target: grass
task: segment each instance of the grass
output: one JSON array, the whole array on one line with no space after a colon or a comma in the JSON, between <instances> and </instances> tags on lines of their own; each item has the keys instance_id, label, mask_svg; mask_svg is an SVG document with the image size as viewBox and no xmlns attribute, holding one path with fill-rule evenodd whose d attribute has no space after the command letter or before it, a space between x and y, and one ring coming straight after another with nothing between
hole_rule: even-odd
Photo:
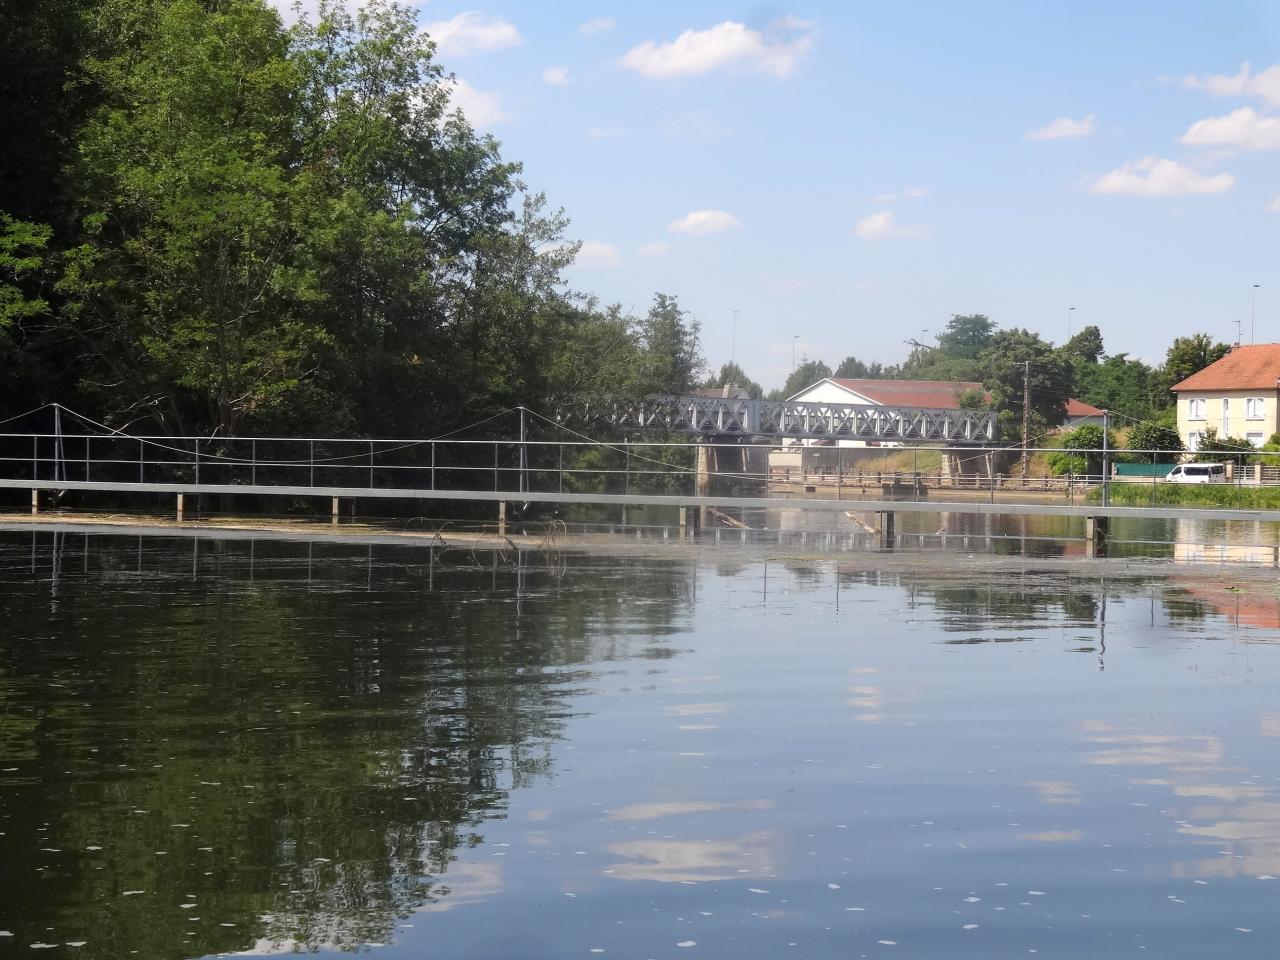
<instances>
[{"instance_id":1,"label":"grass","mask_svg":"<svg viewBox=\"0 0 1280 960\"><path fill-rule=\"evenodd\" d=\"M1228 484L1181 484L1158 482L1154 486L1150 483L1111 483L1109 494L1110 504L1120 506L1149 506L1153 504L1153 488L1155 505L1216 507L1258 509L1280 509L1280 487L1239 486ZM1102 489L1096 487L1088 492L1087 499L1091 502L1100 502Z\"/></svg>"}]
</instances>

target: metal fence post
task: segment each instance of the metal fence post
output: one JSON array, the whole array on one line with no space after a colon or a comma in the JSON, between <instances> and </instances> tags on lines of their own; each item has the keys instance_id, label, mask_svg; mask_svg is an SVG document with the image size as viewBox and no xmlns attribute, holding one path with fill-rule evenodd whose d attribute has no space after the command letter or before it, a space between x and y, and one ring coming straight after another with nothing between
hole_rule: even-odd
<instances>
[{"instance_id":1,"label":"metal fence post","mask_svg":"<svg viewBox=\"0 0 1280 960\"><path fill-rule=\"evenodd\" d=\"M314 487L314 440L309 441L309 485Z\"/></svg>"},{"instance_id":2,"label":"metal fence post","mask_svg":"<svg viewBox=\"0 0 1280 960\"><path fill-rule=\"evenodd\" d=\"M563 442L558 445L559 448L558 463L558 492L563 492Z\"/></svg>"},{"instance_id":3,"label":"metal fence post","mask_svg":"<svg viewBox=\"0 0 1280 960\"><path fill-rule=\"evenodd\" d=\"M251 484L256 486L256 438L251 441Z\"/></svg>"},{"instance_id":4,"label":"metal fence post","mask_svg":"<svg viewBox=\"0 0 1280 960\"><path fill-rule=\"evenodd\" d=\"M144 482L144 471L145 449L143 441L139 439L138 443L139 449L139 475L138 482L140 483Z\"/></svg>"},{"instance_id":5,"label":"metal fence post","mask_svg":"<svg viewBox=\"0 0 1280 960\"><path fill-rule=\"evenodd\" d=\"M32 480L39 480L38 469L38 436L33 436L33 452L32 463L33 469Z\"/></svg>"},{"instance_id":6,"label":"metal fence post","mask_svg":"<svg viewBox=\"0 0 1280 960\"><path fill-rule=\"evenodd\" d=\"M91 438L87 435L85 438L85 465L86 469L85 474L85 478L86 482L89 482L91 478L90 461L90 446Z\"/></svg>"},{"instance_id":7,"label":"metal fence post","mask_svg":"<svg viewBox=\"0 0 1280 960\"><path fill-rule=\"evenodd\" d=\"M494 441L494 492L498 491L499 487L499 445L498 441Z\"/></svg>"},{"instance_id":8,"label":"metal fence post","mask_svg":"<svg viewBox=\"0 0 1280 960\"><path fill-rule=\"evenodd\" d=\"M434 490L436 482L436 445L434 441L430 444L430 489Z\"/></svg>"},{"instance_id":9,"label":"metal fence post","mask_svg":"<svg viewBox=\"0 0 1280 960\"><path fill-rule=\"evenodd\" d=\"M374 486L374 442L370 440L369 447L369 483L368 485L371 490Z\"/></svg>"},{"instance_id":10,"label":"metal fence post","mask_svg":"<svg viewBox=\"0 0 1280 960\"><path fill-rule=\"evenodd\" d=\"M197 437L194 442L195 454L194 471L195 479L194 483L198 485L200 482L200 472L199 449L200 440Z\"/></svg>"}]
</instances>

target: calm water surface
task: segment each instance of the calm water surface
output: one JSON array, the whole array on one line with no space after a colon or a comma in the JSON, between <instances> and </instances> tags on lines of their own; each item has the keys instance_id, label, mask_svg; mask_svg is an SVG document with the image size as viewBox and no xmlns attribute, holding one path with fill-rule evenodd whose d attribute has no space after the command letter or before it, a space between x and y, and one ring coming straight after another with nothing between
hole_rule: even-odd
<instances>
[{"instance_id":1,"label":"calm water surface","mask_svg":"<svg viewBox=\"0 0 1280 960\"><path fill-rule=\"evenodd\" d=\"M153 957L361 949L400 958L1275 957L1280 930L1280 600L1273 585L1151 563L1150 572L1093 564L901 557L879 572L870 557L789 562L716 549L656 555L505 554L332 544L97 537L0 533L0 956Z\"/></svg>"}]
</instances>

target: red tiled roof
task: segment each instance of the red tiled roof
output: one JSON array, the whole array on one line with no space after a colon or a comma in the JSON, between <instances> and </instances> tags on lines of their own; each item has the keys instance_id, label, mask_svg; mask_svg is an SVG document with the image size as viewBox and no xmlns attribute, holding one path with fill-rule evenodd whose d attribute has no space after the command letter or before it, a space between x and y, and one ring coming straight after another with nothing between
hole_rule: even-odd
<instances>
[{"instance_id":1,"label":"red tiled roof","mask_svg":"<svg viewBox=\"0 0 1280 960\"><path fill-rule=\"evenodd\" d=\"M1280 343L1238 346L1221 359L1171 387L1172 391L1217 391L1241 389L1276 389L1280 378Z\"/></svg>"},{"instance_id":2,"label":"red tiled roof","mask_svg":"<svg viewBox=\"0 0 1280 960\"><path fill-rule=\"evenodd\" d=\"M941 409L958 409L957 397L962 393L970 391L983 391L982 384L971 382L904 380L861 380L837 378L830 378L833 383L867 398L877 405Z\"/></svg>"},{"instance_id":3,"label":"red tiled roof","mask_svg":"<svg viewBox=\"0 0 1280 960\"><path fill-rule=\"evenodd\" d=\"M981 383L969 382L938 381L828 378L835 384L858 394L879 405L939 409L958 409L958 397L964 393L978 390L989 400L989 395ZM1065 405L1068 418L1102 416L1103 410L1070 397Z\"/></svg>"},{"instance_id":4,"label":"red tiled roof","mask_svg":"<svg viewBox=\"0 0 1280 960\"><path fill-rule=\"evenodd\" d=\"M1071 419L1085 417L1102 416L1104 411L1101 409L1074 398L1068 398L1066 405L1066 416Z\"/></svg>"}]
</instances>

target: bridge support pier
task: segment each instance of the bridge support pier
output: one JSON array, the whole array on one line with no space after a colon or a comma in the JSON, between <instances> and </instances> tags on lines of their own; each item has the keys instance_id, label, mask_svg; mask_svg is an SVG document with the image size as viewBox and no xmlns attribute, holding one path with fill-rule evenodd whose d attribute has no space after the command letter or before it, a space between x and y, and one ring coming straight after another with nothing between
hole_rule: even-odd
<instances>
[{"instance_id":1,"label":"bridge support pier","mask_svg":"<svg viewBox=\"0 0 1280 960\"><path fill-rule=\"evenodd\" d=\"M36 516L39 512L39 491L34 488L31 492L31 514Z\"/></svg>"},{"instance_id":2,"label":"bridge support pier","mask_svg":"<svg viewBox=\"0 0 1280 960\"><path fill-rule=\"evenodd\" d=\"M503 538L506 534L506 509L507 505L505 501L500 501L498 505L498 535Z\"/></svg>"},{"instance_id":3,"label":"bridge support pier","mask_svg":"<svg viewBox=\"0 0 1280 960\"><path fill-rule=\"evenodd\" d=\"M879 542L880 547L889 549L895 545L895 513L890 511L877 511Z\"/></svg>"},{"instance_id":4,"label":"bridge support pier","mask_svg":"<svg viewBox=\"0 0 1280 960\"><path fill-rule=\"evenodd\" d=\"M335 526L339 523L339 497L331 497L331 524Z\"/></svg>"},{"instance_id":5,"label":"bridge support pier","mask_svg":"<svg viewBox=\"0 0 1280 960\"><path fill-rule=\"evenodd\" d=\"M681 506L679 509L679 535L681 540L685 539L687 534L687 507Z\"/></svg>"},{"instance_id":6,"label":"bridge support pier","mask_svg":"<svg viewBox=\"0 0 1280 960\"><path fill-rule=\"evenodd\" d=\"M184 518L184 493L176 493L176 518L177 522L182 522Z\"/></svg>"},{"instance_id":7,"label":"bridge support pier","mask_svg":"<svg viewBox=\"0 0 1280 960\"><path fill-rule=\"evenodd\" d=\"M1086 554L1091 557L1103 557L1107 555L1110 518L1105 516L1086 518Z\"/></svg>"}]
</instances>

